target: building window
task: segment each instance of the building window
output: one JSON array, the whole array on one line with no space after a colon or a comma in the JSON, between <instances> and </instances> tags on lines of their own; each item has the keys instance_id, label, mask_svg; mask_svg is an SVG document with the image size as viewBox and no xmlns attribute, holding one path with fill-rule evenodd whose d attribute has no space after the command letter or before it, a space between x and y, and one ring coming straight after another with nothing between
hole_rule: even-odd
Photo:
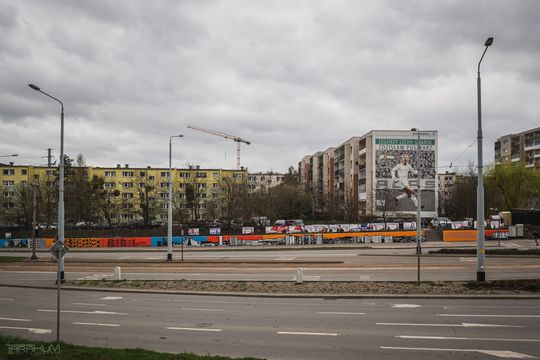
<instances>
[{"instance_id":1,"label":"building window","mask_svg":"<svg viewBox=\"0 0 540 360\"><path fill-rule=\"evenodd\" d=\"M180 187L181 189L185 189L186 188L186 184L184 183L180 183Z\"/></svg>"},{"instance_id":2,"label":"building window","mask_svg":"<svg viewBox=\"0 0 540 360\"><path fill-rule=\"evenodd\" d=\"M147 178L151 181L155 180L155 176L150 176Z\"/></svg>"},{"instance_id":3,"label":"building window","mask_svg":"<svg viewBox=\"0 0 540 360\"><path fill-rule=\"evenodd\" d=\"M143 177L147 174L143 171L140 172L140 177Z\"/></svg>"},{"instance_id":4,"label":"building window","mask_svg":"<svg viewBox=\"0 0 540 360\"><path fill-rule=\"evenodd\" d=\"M21 180L21 185L23 186L27 186L28 182L23 180L22 182Z\"/></svg>"},{"instance_id":5,"label":"building window","mask_svg":"<svg viewBox=\"0 0 540 360\"><path fill-rule=\"evenodd\" d=\"M7 208L14 208L14 203L6 202L5 204L4 202L4 207Z\"/></svg>"},{"instance_id":6,"label":"building window","mask_svg":"<svg viewBox=\"0 0 540 360\"><path fill-rule=\"evenodd\" d=\"M3 175L15 175L15 170L13 169L4 169L3 171Z\"/></svg>"},{"instance_id":7,"label":"building window","mask_svg":"<svg viewBox=\"0 0 540 360\"><path fill-rule=\"evenodd\" d=\"M21 172L22 175L27 175L28 172L27 169L22 169Z\"/></svg>"},{"instance_id":8,"label":"building window","mask_svg":"<svg viewBox=\"0 0 540 360\"><path fill-rule=\"evenodd\" d=\"M122 193L122 197L126 199L131 198L135 197L134 196L134 194L132 193Z\"/></svg>"},{"instance_id":9,"label":"building window","mask_svg":"<svg viewBox=\"0 0 540 360\"><path fill-rule=\"evenodd\" d=\"M116 177L116 172L114 171L105 171L105 177Z\"/></svg>"},{"instance_id":10,"label":"building window","mask_svg":"<svg viewBox=\"0 0 540 360\"><path fill-rule=\"evenodd\" d=\"M54 174L54 170L47 170L46 172L46 176L53 176Z\"/></svg>"},{"instance_id":11,"label":"building window","mask_svg":"<svg viewBox=\"0 0 540 360\"><path fill-rule=\"evenodd\" d=\"M163 188L168 188L168 183L166 182L162 182L161 184L160 182L160 187Z\"/></svg>"},{"instance_id":12,"label":"building window","mask_svg":"<svg viewBox=\"0 0 540 360\"><path fill-rule=\"evenodd\" d=\"M168 198L168 193L163 192L161 193L160 194L160 198L165 199L163 198Z\"/></svg>"},{"instance_id":13,"label":"building window","mask_svg":"<svg viewBox=\"0 0 540 360\"><path fill-rule=\"evenodd\" d=\"M160 207L163 209L168 209L168 203L164 203L160 204Z\"/></svg>"},{"instance_id":14,"label":"building window","mask_svg":"<svg viewBox=\"0 0 540 360\"><path fill-rule=\"evenodd\" d=\"M112 182L105 182L104 185L105 188L114 188L116 187L116 183Z\"/></svg>"},{"instance_id":15,"label":"building window","mask_svg":"<svg viewBox=\"0 0 540 360\"><path fill-rule=\"evenodd\" d=\"M160 175L162 177L167 177L169 176L169 172L167 171L163 171L165 172L161 172Z\"/></svg>"},{"instance_id":16,"label":"building window","mask_svg":"<svg viewBox=\"0 0 540 360\"><path fill-rule=\"evenodd\" d=\"M131 188L133 187L133 183L131 182L125 182L122 184L123 188Z\"/></svg>"},{"instance_id":17,"label":"building window","mask_svg":"<svg viewBox=\"0 0 540 360\"><path fill-rule=\"evenodd\" d=\"M213 174L213 178L215 179L219 179L219 173L218 172L214 172Z\"/></svg>"},{"instance_id":18,"label":"building window","mask_svg":"<svg viewBox=\"0 0 540 360\"><path fill-rule=\"evenodd\" d=\"M133 177L133 173L134 175L133 171L123 171L122 174L123 177Z\"/></svg>"},{"instance_id":19,"label":"building window","mask_svg":"<svg viewBox=\"0 0 540 360\"><path fill-rule=\"evenodd\" d=\"M217 188L220 186L216 183L213 183L212 186L215 190Z\"/></svg>"},{"instance_id":20,"label":"building window","mask_svg":"<svg viewBox=\"0 0 540 360\"><path fill-rule=\"evenodd\" d=\"M15 184L16 183L12 180L4 180L3 182L3 186L14 186Z\"/></svg>"},{"instance_id":21,"label":"building window","mask_svg":"<svg viewBox=\"0 0 540 360\"><path fill-rule=\"evenodd\" d=\"M133 215L131 214L122 214L121 217L122 220L133 220Z\"/></svg>"},{"instance_id":22,"label":"building window","mask_svg":"<svg viewBox=\"0 0 540 360\"><path fill-rule=\"evenodd\" d=\"M190 178L190 173L188 172L180 172L180 178Z\"/></svg>"},{"instance_id":23,"label":"building window","mask_svg":"<svg viewBox=\"0 0 540 360\"><path fill-rule=\"evenodd\" d=\"M39 175L34 175L34 180L39 180Z\"/></svg>"},{"instance_id":24,"label":"building window","mask_svg":"<svg viewBox=\"0 0 540 360\"><path fill-rule=\"evenodd\" d=\"M196 174L196 178L205 178L207 177L207 173L205 172L197 172Z\"/></svg>"},{"instance_id":25,"label":"building window","mask_svg":"<svg viewBox=\"0 0 540 360\"><path fill-rule=\"evenodd\" d=\"M205 183L197 183L197 188L199 189L206 188L207 184Z\"/></svg>"},{"instance_id":26,"label":"building window","mask_svg":"<svg viewBox=\"0 0 540 360\"><path fill-rule=\"evenodd\" d=\"M4 192L3 195L4 198L13 198L14 196L14 192Z\"/></svg>"},{"instance_id":27,"label":"building window","mask_svg":"<svg viewBox=\"0 0 540 360\"><path fill-rule=\"evenodd\" d=\"M134 204L130 203L126 203L121 206L125 209L132 209L134 206Z\"/></svg>"}]
</instances>

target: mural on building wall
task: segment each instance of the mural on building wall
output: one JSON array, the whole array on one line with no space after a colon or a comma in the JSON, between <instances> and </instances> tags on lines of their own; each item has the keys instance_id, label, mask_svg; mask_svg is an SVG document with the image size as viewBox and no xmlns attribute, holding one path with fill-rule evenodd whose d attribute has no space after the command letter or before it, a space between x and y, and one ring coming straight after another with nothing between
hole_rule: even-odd
<instances>
[{"instance_id":1,"label":"mural on building wall","mask_svg":"<svg viewBox=\"0 0 540 360\"><path fill-rule=\"evenodd\" d=\"M417 209L418 169L420 165L422 215L428 217L437 217L437 132L421 132L420 141L420 152L418 152L418 138L415 132L387 132L379 134L375 133L373 137L373 149L374 169L373 180L374 186L373 195L377 213L381 215L415 214Z\"/></svg>"}]
</instances>

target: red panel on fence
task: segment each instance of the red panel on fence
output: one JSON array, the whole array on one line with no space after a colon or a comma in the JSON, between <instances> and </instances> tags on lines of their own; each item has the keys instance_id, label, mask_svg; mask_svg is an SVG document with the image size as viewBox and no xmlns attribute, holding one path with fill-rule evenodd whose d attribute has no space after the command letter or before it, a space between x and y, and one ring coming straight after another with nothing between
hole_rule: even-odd
<instances>
[{"instance_id":1,"label":"red panel on fence","mask_svg":"<svg viewBox=\"0 0 540 360\"><path fill-rule=\"evenodd\" d=\"M263 236L261 235L241 235L237 237L240 240L255 240L253 241L262 240L263 238Z\"/></svg>"},{"instance_id":2,"label":"red panel on fence","mask_svg":"<svg viewBox=\"0 0 540 360\"><path fill-rule=\"evenodd\" d=\"M207 236L207 241L211 243L219 243L219 236Z\"/></svg>"},{"instance_id":3,"label":"red panel on fence","mask_svg":"<svg viewBox=\"0 0 540 360\"><path fill-rule=\"evenodd\" d=\"M101 247L149 247L151 243L150 237L132 237L128 238L100 238Z\"/></svg>"}]
</instances>

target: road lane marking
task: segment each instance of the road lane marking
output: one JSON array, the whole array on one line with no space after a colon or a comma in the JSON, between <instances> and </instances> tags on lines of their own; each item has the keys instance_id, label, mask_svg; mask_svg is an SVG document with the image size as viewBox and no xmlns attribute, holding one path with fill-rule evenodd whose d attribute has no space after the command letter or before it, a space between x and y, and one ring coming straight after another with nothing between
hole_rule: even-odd
<instances>
[{"instance_id":1,"label":"road lane marking","mask_svg":"<svg viewBox=\"0 0 540 360\"><path fill-rule=\"evenodd\" d=\"M172 330L176 330L195 331L200 331L215 332L219 332L223 331L222 329L218 329L202 328L198 328L180 327L168 327L166 329Z\"/></svg>"},{"instance_id":2,"label":"road lane marking","mask_svg":"<svg viewBox=\"0 0 540 360\"><path fill-rule=\"evenodd\" d=\"M181 308L181 310L190 311L206 311L217 312L221 312L225 310L223 309L217 309L199 308Z\"/></svg>"},{"instance_id":3,"label":"road lane marking","mask_svg":"<svg viewBox=\"0 0 540 360\"><path fill-rule=\"evenodd\" d=\"M101 304L85 303L73 303L71 304L78 305L93 306L107 306L107 304Z\"/></svg>"},{"instance_id":4,"label":"road lane marking","mask_svg":"<svg viewBox=\"0 0 540 360\"><path fill-rule=\"evenodd\" d=\"M120 296L108 296L100 298L100 300L120 300L124 298Z\"/></svg>"},{"instance_id":5,"label":"road lane marking","mask_svg":"<svg viewBox=\"0 0 540 360\"><path fill-rule=\"evenodd\" d=\"M296 256L282 256L275 258L275 260L280 261L288 261L292 260L296 258Z\"/></svg>"},{"instance_id":6,"label":"road lane marking","mask_svg":"<svg viewBox=\"0 0 540 360\"><path fill-rule=\"evenodd\" d=\"M439 327L467 327L465 328L472 327L494 327L515 328L523 328L524 326L505 325L493 324L478 324L472 323L450 324L430 324L410 323L376 323L376 325L389 326L416 326Z\"/></svg>"},{"instance_id":7,"label":"road lane marking","mask_svg":"<svg viewBox=\"0 0 540 360\"><path fill-rule=\"evenodd\" d=\"M467 258L463 257L460 257L459 260L463 262L475 262L478 260L474 257Z\"/></svg>"},{"instance_id":8,"label":"road lane marking","mask_svg":"<svg viewBox=\"0 0 540 360\"><path fill-rule=\"evenodd\" d=\"M517 342L540 342L540 339L521 339L499 338L480 338L458 337L453 337L431 336L417 336L401 335L396 335L397 338L412 339L416 339L439 340L459 340L482 341L494 341Z\"/></svg>"},{"instance_id":9,"label":"road lane marking","mask_svg":"<svg viewBox=\"0 0 540 360\"><path fill-rule=\"evenodd\" d=\"M308 332L294 332L282 331L278 331L277 334L284 335L300 335L319 336L338 336L338 333L328 333Z\"/></svg>"},{"instance_id":10,"label":"road lane marking","mask_svg":"<svg viewBox=\"0 0 540 360\"><path fill-rule=\"evenodd\" d=\"M0 301L14 301L14 299L12 298L0 298Z\"/></svg>"},{"instance_id":11,"label":"road lane marking","mask_svg":"<svg viewBox=\"0 0 540 360\"><path fill-rule=\"evenodd\" d=\"M129 315L126 313L115 312L105 311L98 311L100 310L88 311L68 310L62 310L59 312L64 313L71 313L86 314L107 315ZM55 309L39 309L36 311L41 312L57 312L57 310Z\"/></svg>"},{"instance_id":12,"label":"road lane marking","mask_svg":"<svg viewBox=\"0 0 540 360\"><path fill-rule=\"evenodd\" d=\"M540 318L540 315L516 315L498 314L494 315L480 314L437 314L437 316L446 317L491 317L512 318Z\"/></svg>"},{"instance_id":13,"label":"road lane marking","mask_svg":"<svg viewBox=\"0 0 540 360\"><path fill-rule=\"evenodd\" d=\"M94 323L78 322L74 322L71 324L80 325L98 326L116 327L117 327L121 326L118 324L114 324L98 323Z\"/></svg>"},{"instance_id":14,"label":"road lane marking","mask_svg":"<svg viewBox=\"0 0 540 360\"><path fill-rule=\"evenodd\" d=\"M11 321L15 321L28 322L32 320L28 319L12 318L4 318L0 317L0 320Z\"/></svg>"},{"instance_id":15,"label":"road lane marking","mask_svg":"<svg viewBox=\"0 0 540 360\"><path fill-rule=\"evenodd\" d=\"M364 315L367 313L359 312L316 312L319 314L327 314L344 315Z\"/></svg>"},{"instance_id":16,"label":"road lane marking","mask_svg":"<svg viewBox=\"0 0 540 360\"><path fill-rule=\"evenodd\" d=\"M51 329L30 328L22 327L14 327L4 326L0 326L0 329L5 329L22 330L26 330L31 333L38 334L49 334L52 332Z\"/></svg>"},{"instance_id":17,"label":"road lane marking","mask_svg":"<svg viewBox=\"0 0 540 360\"><path fill-rule=\"evenodd\" d=\"M395 308L417 308L421 307L421 305L413 304L392 304L392 307Z\"/></svg>"},{"instance_id":18,"label":"road lane marking","mask_svg":"<svg viewBox=\"0 0 540 360\"><path fill-rule=\"evenodd\" d=\"M479 349L463 349L441 348L430 348L408 347L391 347L381 346L380 349L397 350L402 350L425 351L432 351L455 352L476 352L503 358L528 359L538 359L536 357L521 353L510 351L487 350Z\"/></svg>"}]
</instances>

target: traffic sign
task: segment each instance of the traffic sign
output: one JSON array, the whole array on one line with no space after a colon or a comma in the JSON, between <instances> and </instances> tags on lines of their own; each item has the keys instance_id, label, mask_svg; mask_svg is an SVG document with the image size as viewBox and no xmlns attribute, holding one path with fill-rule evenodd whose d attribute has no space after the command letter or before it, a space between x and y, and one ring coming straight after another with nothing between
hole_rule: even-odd
<instances>
[{"instance_id":1,"label":"traffic sign","mask_svg":"<svg viewBox=\"0 0 540 360\"><path fill-rule=\"evenodd\" d=\"M69 250L69 248L59 241L56 241L50 249L50 250L54 257L58 259L58 256L63 257Z\"/></svg>"}]
</instances>

